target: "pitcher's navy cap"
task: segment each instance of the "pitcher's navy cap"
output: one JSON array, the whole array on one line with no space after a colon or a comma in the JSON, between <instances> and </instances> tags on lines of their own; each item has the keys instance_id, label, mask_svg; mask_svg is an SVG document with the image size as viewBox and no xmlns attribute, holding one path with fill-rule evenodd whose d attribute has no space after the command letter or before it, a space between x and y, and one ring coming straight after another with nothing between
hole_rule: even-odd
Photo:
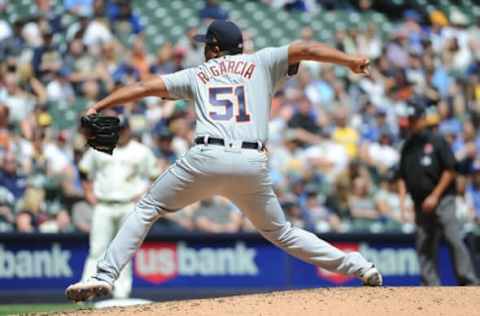
<instances>
[{"instance_id":1,"label":"pitcher's navy cap","mask_svg":"<svg viewBox=\"0 0 480 316\"><path fill-rule=\"evenodd\" d=\"M198 42L202 42L208 44L214 44L219 46L220 50L224 51L237 52L241 52L243 48L243 38L242 33L238 26L234 23L230 21L222 20L215 20L208 26L206 34L199 34L194 36L194 40Z\"/></svg>"}]
</instances>

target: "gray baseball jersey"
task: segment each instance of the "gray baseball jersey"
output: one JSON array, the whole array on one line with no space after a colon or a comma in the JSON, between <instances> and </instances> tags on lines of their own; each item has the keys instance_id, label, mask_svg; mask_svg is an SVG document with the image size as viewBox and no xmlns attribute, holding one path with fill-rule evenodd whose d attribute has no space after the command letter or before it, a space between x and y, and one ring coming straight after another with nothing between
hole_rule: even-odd
<instances>
[{"instance_id":1,"label":"gray baseball jersey","mask_svg":"<svg viewBox=\"0 0 480 316\"><path fill-rule=\"evenodd\" d=\"M287 74L288 66L288 45L277 48L269 48L263 49L254 54L229 55L211 60L193 68L186 69L176 73L162 76L167 89L172 97L182 99L190 99L194 101L197 118L196 131L196 136L207 136L219 138L254 142L258 141L266 142L268 138L268 124L271 101L275 89Z\"/></svg>"},{"instance_id":2,"label":"gray baseball jersey","mask_svg":"<svg viewBox=\"0 0 480 316\"><path fill-rule=\"evenodd\" d=\"M160 176L137 204L134 210L127 218L106 252L104 259L99 262L96 277L112 284L143 241L150 227L159 217L182 208L194 202L216 195L226 196L244 213L263 236L292 255L328 270L360 277L373 266L359 252L345 253L309 232L291 225L286 218L274 193L267 166L268 156L264 150L244 149L240 146L242 141L266 141L268 137L267 128L271 99L276 87L287 74L288 66L288 47L268 48L251 55L227 56L211 60L197 67L162 77L171 97L193 99L196 107L197 117L196 135L222 138L230 144L226 146L204 144L193 146L187 153Z\"/></svg>"}]
</instances>

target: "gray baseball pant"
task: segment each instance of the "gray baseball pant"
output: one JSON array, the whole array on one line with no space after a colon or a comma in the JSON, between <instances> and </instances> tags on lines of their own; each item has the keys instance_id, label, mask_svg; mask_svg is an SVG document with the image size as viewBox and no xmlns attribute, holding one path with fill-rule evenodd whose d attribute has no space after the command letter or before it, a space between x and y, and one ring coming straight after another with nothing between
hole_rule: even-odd
<instances>
[{"instance_id":1,"label":"gray baseball pant","mask_svg":"<svg viewBox=\"0 0 480 316\"><path fill-rule=\"evenodd\" d=\"M432 213L427 214L421 210L421 204L417 204L415 208L417 229L416 232L416 246L419 262L422 285L437 286L441 285L440 279L438 275L436 261L439 241L443 233L445 239L450 247L453 257L455 273L460 285L468 285L479 284L475 275L471 259L463 239L463 235L461 225L455 214L456 212L455 197L452 195L447 195L440 200L438 205Z\"/></svg>"},{"instance_id":2,"label":"gray baseball pant","mask_svg":"<svg viewBox=\"0 0 480 316\"><path fill-rule=\"evenodd\" d=\"M107 250L104 257L98 264L96 277L113 284L122 269L130 260L143 241L152 224L163 214L178 210L196 201L216 195L225 196L238 206L254 225L261 235L290 254L304 261L330 271L361 277L372 265L358 252L345 253L309 232L292 226L287 220L273 191L272 184L268 174L268 158L264 151L249 149L240 149L240 142L233 142L232 146L204 145L197 145L191 148L184 157L180 159L161 175L137 204L134 210L128 215L119 231Z\"/></svg>"}]
</instances>

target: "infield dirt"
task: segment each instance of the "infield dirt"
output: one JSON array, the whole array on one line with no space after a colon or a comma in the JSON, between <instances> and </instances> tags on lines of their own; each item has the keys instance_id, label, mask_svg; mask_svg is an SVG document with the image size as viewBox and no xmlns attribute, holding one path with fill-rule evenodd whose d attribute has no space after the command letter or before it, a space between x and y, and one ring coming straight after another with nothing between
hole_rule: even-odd
<instances>
[{"instance_id":1,"label":"infield dirt","mask_svg":"<svg viewBox=\"0 0 480 316\"><path fill-rule=\"evenodd\" d=\"M290 291L216 298L165 302L131 307L76 311L71 313L58 313L54 315L102 315L113 316L120 315L125 316L129 315L142 316L152 315L161 316L215 316L256 315L269 316L346 315L362 316L367 315L385 315L390 316L403 315L456 316L480 315L480 287L416 287L376 288L360 287L358 288L325 288L308 290Z\"/></svg>"}]
</instances>

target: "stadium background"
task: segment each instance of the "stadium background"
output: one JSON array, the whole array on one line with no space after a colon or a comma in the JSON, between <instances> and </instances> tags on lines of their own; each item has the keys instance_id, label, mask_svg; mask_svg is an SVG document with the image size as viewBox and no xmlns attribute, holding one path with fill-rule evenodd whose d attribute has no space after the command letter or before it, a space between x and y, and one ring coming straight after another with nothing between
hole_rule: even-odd
<instances>
[{"instance_id":1,"label":"stadium background","mask_svg":"<svg viewBox=\"0 0 480 316\"><path fill-rule=\"evenodd\" d=\"M347 249L360 249L386 271L386 284L419 284L418 267L414 257L412 216L401 216L397 193L392 185L398 150L404 138L405 102L414 93L429 99L428 122L446 135L459 162L457 207L464 225L466 240L479 268L480 166L477 162L480 143L478 132L480 104L480 4L466 0L328 1L185 1L0 0L0 289L0 304L16 300L59 301L65 285L79 278L86 254L91 206L86 201L79 181L77 163L85 149L85 142L77 132L78 117L85 108L117 87L153 75L167 73L198 64L203 60L203 50L191 42L192 35L205 29L211 18L228 18L238 23L245 32L246 51L287 44L294 39L320 40L348 52L368 56L372 61L371 78L357 77L338 67L303 63L298 75L290 79L274 98L270 128L271 175L286 213L294 224L313 230ZM136 261L135 296L162 298L181 297L274 289L334 285L359 285L356 281L324 274L281 253L254 234L251 226L233 206L219 198L192 206L154 225L148 241ZM159 171L184 153L192 141L193 110L187 103L152 98L126 109L135 137L151 147L157 157ZM230 251L240 264L226 269L203 269L222 250ZM443 280L448 284L455 284L444 247L441 252ZM180 262L185 254L198 258L181 267ZM158 261L163 270L146 263Z\"/></svg>"}]
</instances>

